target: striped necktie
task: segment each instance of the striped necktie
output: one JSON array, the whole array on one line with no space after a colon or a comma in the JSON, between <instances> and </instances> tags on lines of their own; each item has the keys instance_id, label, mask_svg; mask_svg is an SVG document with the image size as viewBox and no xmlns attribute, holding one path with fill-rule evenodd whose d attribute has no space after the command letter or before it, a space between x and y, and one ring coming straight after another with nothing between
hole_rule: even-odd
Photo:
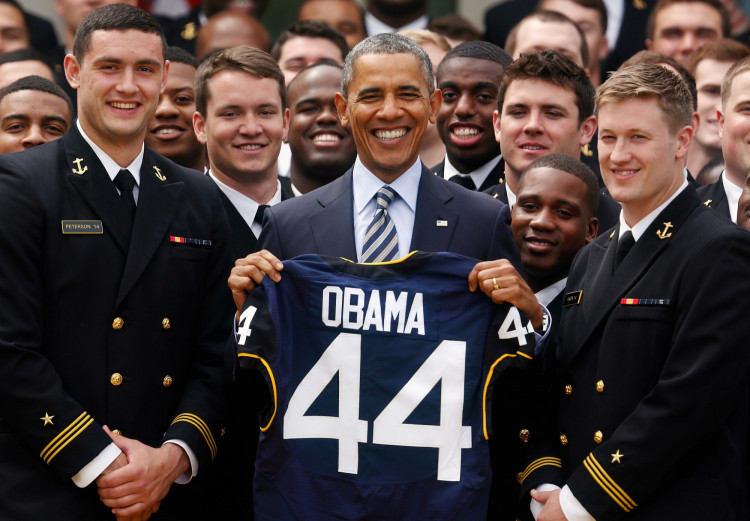
<instances>
[{"instance_id":1,"label":"striped necktie","mask_svg":"<svg viewBox=\"0 0 750 521\"><path fill-rule=\"evenodd\" d=\"M361 262L366 263L384 262L395 259L398 254L398 238L395 226L388 213L388 208L397 194L390 186L382 186L375 195L376 203L376 211L373 219L367 229L362 250Z\"/></svg>"}]
</instances>

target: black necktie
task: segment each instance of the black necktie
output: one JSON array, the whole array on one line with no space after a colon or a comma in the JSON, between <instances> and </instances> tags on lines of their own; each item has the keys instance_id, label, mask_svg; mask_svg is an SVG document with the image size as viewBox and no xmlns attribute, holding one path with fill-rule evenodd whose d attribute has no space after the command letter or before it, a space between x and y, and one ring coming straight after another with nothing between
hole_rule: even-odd
<instances>
[{"instance_id":1,"label":"black necktie","mask_svg":"<svg viewBox=\"0 0 750 521\"><path fill-rule=\"evenodd\" d=\"M615 256L615 264L614 269L616 270L635 243L635 240L631 231L626 231L622 236L618 238Z\"/></svg>"},{"instance_id":2,"label":"black necktie","mask_svg":"<svg viewBox=\"0 0 750 521\"><path fill-rule=\"evenodd\" d=\"M263 217L266 209L269 208L269 205L258 205L258 207L254 218L254 222L262 225L263 221Z\"/></svg>"},{"instance_id":3,"label":"black necktie","mask_svg":"<svg viewBox=\"0 0 750 521\"><path fill-rule=\"evenodd\" d=\"M451 177L449 181L453 182L470 190L476 191L476 186L472 178L468 175L463 175L459 174Z\"/></svg>"},{"instance_id":4,"label":"black necktie","mask_svg":"<svg viewBox=\"0 0 750 521\"><path fill-rule=\"evenodd\" d=\"M115 177L114 182L120 192L120 197L131 218L131 222L134 220L136 205L133 193L133 189L136 183L134 178L130 172L126 169L121 169Z\"/></svg>"}]
</instances>

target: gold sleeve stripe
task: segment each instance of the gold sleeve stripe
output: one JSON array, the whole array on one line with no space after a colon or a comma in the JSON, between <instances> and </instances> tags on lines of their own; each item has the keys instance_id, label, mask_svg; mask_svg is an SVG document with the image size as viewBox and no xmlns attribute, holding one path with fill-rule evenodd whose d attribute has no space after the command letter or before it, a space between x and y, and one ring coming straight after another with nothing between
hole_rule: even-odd
<instances>
[{"instance_id":1,"label":"gold sleeve stripe","mask_svg":"<svg viewBox=\"0 0 750 521\"><path fill-rule=\"evenodd\" d=\"M277 390L274 376L269 364L265 360L259 356L254 354L246 353L238 353L238 357L249 357L258 359L264 366L269 375L272 386L274 407L273 408L273 412L268 422L265 426L261 426L260 430L264 432L269 429L276 415L277 411Z\"/></svg>"},{"instance_id":2,"label":"gold sleeve stripe","mask_svg":"<svg viewBox=\"0 0 750 521\"><path fill-rule=\"evenodd\" d=\"M629 512L638 506L615 482L601 466L591 452L584 461L584 465L594 479L602 488L625 512Z\"/></svg>"},{"instance_id":3,"label":"gold sleeve stripe","mask_svg":"<svg viewBox=\"0 0 750 521\"><path fill-rule=\"evenodd\" d=\"M517 350L516 354L504 354L493 363L488 373L483 392L482 409L483 418L482 420L484 439L489 440L489 435L487 427L487 394L490 382L496 366L504 359L509 357L514 358L519 355L532 360L534 358Z\"/></svg>"},{"instance_id":4,"label":"gold sleeve stripe","mask_svg":"<svg viewBox=\"0 0 750 521\"><path fill-rule=\"evenodd\" d=\"M40 453L40 457L48 464L57 454L60 450L81 433L84 429L90 425L93 421L89 414L84 411L81 415L72 422L55 437L49 443Z\"/></svg>"},{"instance_id":5,"label":"gold sleeve stripe","mask_svg":"<svg viewBox=\"0 0 750 521\"><path fill-rule=\"evenodd\" d=\"M212 459L212 460L216 457L217 448L216 443L210 429L204 421L199 417L190 413L182 413L173 420L172 425L178 422L185 422L189 423L197 428L204 438L210 450Z\"/></svg>"},{"instance_id":6,"label":"gold sleeve stripe","mask_svg":"<svg viewBox=\"0 0 750 521\"><path fill-rule=\"evenodd\" d=\"M551 457L544 457L536 460L529 464L522 474L520 481L521 485L528 476L536 470L542 467L547 466L553 466L557 467L562 468L561 458Z\"/></svg>"}]
</instances>

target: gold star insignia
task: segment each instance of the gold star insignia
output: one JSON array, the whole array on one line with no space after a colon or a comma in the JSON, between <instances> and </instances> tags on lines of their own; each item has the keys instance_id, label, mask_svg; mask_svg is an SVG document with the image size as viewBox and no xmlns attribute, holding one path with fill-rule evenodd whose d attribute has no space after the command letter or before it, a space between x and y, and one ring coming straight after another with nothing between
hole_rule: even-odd
<instances>
[{"instance_id":1,"label":"gold star insignia","mask_svg":"<svg viewBox=\"0 0 750 521\"><path fill-rule=\"evenodd\" d=\"M611 454L612 458L611 464L612 463L621 463L621 458L625 456L619 452L621 451L617 450L616 453Z\"/></svg>"},{"instance_id":2,"label":"gold star insignia","mask_svg":"<svg viewBox=\"0 0 750 521\"><path fill-rule=\"evenodd\" d=\"M50 415L46 412L45 411L45 416L39 418L44 422L43 426L52 425L54 425L52 420L54 417L54 415Z\"/></svg>"}]
</instances>

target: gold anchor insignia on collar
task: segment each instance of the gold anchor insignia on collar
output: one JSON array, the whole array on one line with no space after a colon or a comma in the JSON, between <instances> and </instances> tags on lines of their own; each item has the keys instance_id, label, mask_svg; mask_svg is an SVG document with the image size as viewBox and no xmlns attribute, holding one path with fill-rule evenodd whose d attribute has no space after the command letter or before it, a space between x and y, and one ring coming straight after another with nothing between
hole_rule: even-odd
<instances>
[{"instance_id":1,"label":"gold anchor insignia on collar","mask_svg":"<svg viewBox=\"0 0 750 521\"><path fill-rule=\"evenodd\" d=\"M186 40L192 40L196 38L197 34L197 28L195 22L188 22L184 27L180 34L181 37Z\"/></svg>"},{"instance_id":2,"label":"gold anchor insignia on collar","mask_svg":"<svg viewBox=\"0 0 750 521\"><path fill-rule=\"evenodd\" d=\"M656 234L661 240L668 238L672 236L672 232L667 233L669 229L673 227L672 223L670 222L665 222L664 225L664 229L662 230L657 230Z\"/></svg>"},{"instance_id":3,"label":"gold anchor insignia on collar","mask_svg":"<svg viewBox=\"0 0 750 521\"><path fill-rule=\"evenodd\" d=\"M160 169L156 166L153 166L153 168L155 172L155 176L161 181L166 181L166 177L162 174Z\"/></svg>"},{"instance_id":4,"label":"gold anchor insignia on collar","mask_svg":"<svg viewBox=\"0 0 750 521\"><path fill-rule=\"evenodd\" d=\"M633 5L636 9L641 10L643 10L647 8L647 3L643 0L633 0Z\"/></svg>"},{"instance_id":5,"label":"gold anchor insignia on collar","mask_svg":"<svg viewBox=\"0 0 750 521\"><path fill-rule=\"evenodd\" d=\"M586 157L592 157L593 155L593 151L589 148L589 144L588 143L580 147L580 150L582 154Z\"/></svg>"},{"instance_id":6,"label":"gold anchor insignia on collar","mask_svg":"<svg viewBox=\"0 0 750 521\"><path fill-rule=\"evenodd\" d=\"M615 230L613 230L609 236L609 240L612 240L615 234Z\"/></svg>"},{"instance_id":7,"label":"gold anchor insignia on collar","mask_svg":"<svg viewBox=\"0 0 750 521\"><path fill-rule=\"evenodd\" d=\"M712 199L707 199L703 204L708 207L711 207Z\"/></svg>"},{"instance_id":8,"label":"gold anchor insignia on collar","mask_svg":"<svg viewBox=\"0 0 750 521\"><path fill-rule=\"evenodd\" d=\"M81 163L85 160L82 158L77 158L72 162L76 165L77 169L75 168L72 169L72 172L78 175L83 175L88 169L88 167L84 165L82 168Z\"/></svg>"}]
</instances>

